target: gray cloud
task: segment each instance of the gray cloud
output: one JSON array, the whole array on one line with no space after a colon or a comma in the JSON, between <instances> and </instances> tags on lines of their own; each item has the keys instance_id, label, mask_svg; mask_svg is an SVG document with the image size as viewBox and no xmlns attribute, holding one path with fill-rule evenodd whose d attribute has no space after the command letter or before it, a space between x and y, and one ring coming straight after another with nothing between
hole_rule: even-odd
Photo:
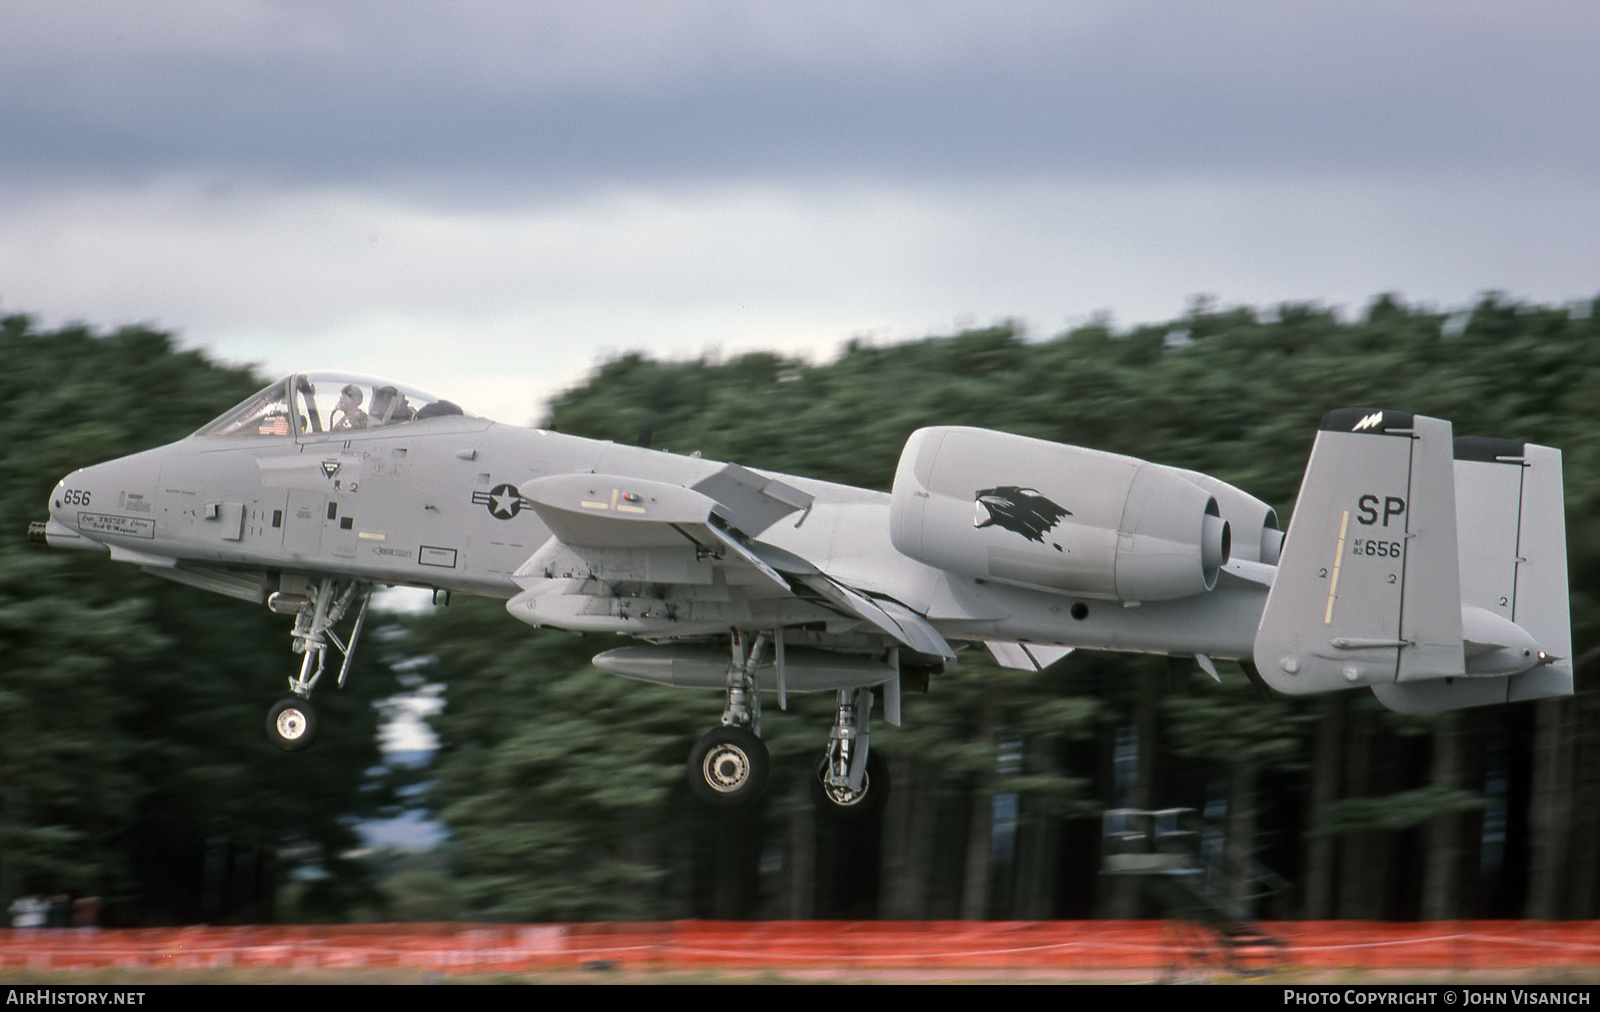
<instances>
[{"instance_id":1,"label":"gray cloud","mask_svg":"<svg viewBox=\"0 0 1600 1012\"><path fill-rule=\"evenodd\" d=\"M1590 176L1596 164L1600 66L1586 50L1600 25L1600 10L1577 2L1524 8L1472 3L999 4L859 3L383 4L67 4L5 9L0 21L0 171L18 179L38 173L122 180L197 170L300 185L313 181L429 186L466 177L542 189L661 179L836 175L1003 178L1053 176L1120 178L1180 175L1543 171Z\"/></svg>"},{"instance_id":2,"label":"gray cloud","mask_svg":"<svg viewBox=\"0 0 1600 1012\"><path fill-rule=\"evenodd\" d=\"M1568 0L1521 7L1467 0L1392 2L787 2L490 3L61 1L0 5L0 309L108 324L145 320L181 331L187 343L279 373L310 364L409 377L508 420L529 418L536 399L576 380L600 355L634 348L667 355L761 347L824 356L855 333L895 339L1014 317L1046 335L1103 308L1125 323L1170 318L1197 292L1253 304L1312 299L1353 308L1383 289L1450 307L1490 288L1541 301L1593 296L1600 253L1600 62L1590 58L1600 9Z\"/></svg>"}]
</instances>

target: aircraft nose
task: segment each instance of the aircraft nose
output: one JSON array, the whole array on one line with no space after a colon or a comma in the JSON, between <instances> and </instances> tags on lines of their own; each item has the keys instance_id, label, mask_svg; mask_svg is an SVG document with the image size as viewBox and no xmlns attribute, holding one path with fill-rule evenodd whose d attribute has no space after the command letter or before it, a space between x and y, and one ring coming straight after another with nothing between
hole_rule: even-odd
<instances>
[{"instance_id":1,"label":"aircraft nose","mask_svg":"<svg viewBox=\"0 0 1600 1012\"><path fill-rule=\"evenodd\" d=\"M53 489L47 504L50 517L42 534L51 546L103 548L105 534L148 538L153 530L154 489L159 468L151 469L153 458L144 453L78 469L65 476Z\"/></svg>"},{"instance_id":2,"label":"aircraft nose","mask_svg":"<svg viewBox=\"0 0 1600 1012\"><path fill-rule=\"evenodd\" d=\"M82 473L78 470L60 480L51 492L47 507L50 517L58 522L69 523L74 519L72 510L65 505L65 494L71 480Z\"/></svg>"},{"instance_id":3,"label":"aircraft nose","mask_svg":"<svg viewBox=\"0 0 1600 1012\"><path fill-rule=\"evenodd\" d=\"M49 507L52 517L76 529L85 514L101 517L138 517L151 515L154 510L159 475L168 450L163 447L82 467L65 476L52 492Z\"/></svg>"},{"instance_id":4,"label":"aircraft nose","mask_svg":"<svg viewBox=\"0 0 1600 1012\"><path fill-rule=\"evenodd\" d=\"M47 505L49 520L45 522L33 522L29 524L28 537L31 542L57 547L99 549L100 545L82 535L78 515L78 507L71 501L82 496L89 483L83 480L83 470L76 471L62 479L51 492Z\"/></svg>"},{"instance_id":5,"label":"aircraft nose","mask_svg":"<svg viewBox=\"0 0 1600 1012\"><path fill-rule=\"evenodd\" d=\"M49 505L50 514L57 521L76 527L77 513L80 508L92 504L94 481L88 468L74 471L58 482L51 494Z\"/></svg>"}]
</instances>

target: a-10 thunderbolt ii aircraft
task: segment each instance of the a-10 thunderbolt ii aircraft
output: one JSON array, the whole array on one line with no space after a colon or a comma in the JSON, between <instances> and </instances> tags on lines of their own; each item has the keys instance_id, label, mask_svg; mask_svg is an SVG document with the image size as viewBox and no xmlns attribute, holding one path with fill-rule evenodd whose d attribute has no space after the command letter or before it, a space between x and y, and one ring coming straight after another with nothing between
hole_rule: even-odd
<instances>
[{"instance_id":1,"label":"a-10 thunderbolt ii aircraft","mask_svg":"<svg viewBox=\"0 0 1600 1012\"><path fill-rule=\"evenodd\" d=\"M977 428L931 427L910 434L889 494L495 422L410 387L352 375L310 373L277 382L180 442L72 472L51 493L49 522L32 525L36 540L105 552L151 574L251 601L293 618L292 648L303 660L267 721L269 737L287 751L308 746L318 729L309 698L333 660L343 683L374 586L402 585L504 598L512 615L535 626L621 634L644 642L599 653L595 666L625 678L722 692L722 721L692 748L687 775L697 795L714 804L741 805L761 794L770 766L760 737L762 693L835 692L837 716L817 766L815 795L841 817L874 809L888 787L883 761L869 745L872 707L898 725L905 690L922 689L957 662L957 647L981 645L1004 667L1040 669L1076 647L1191 657L1215 677L1215 660L1236 660L1276 691L1294 695L1368 686L1386 706L1413 713L1563 695L1573 692L1560 451L1503 439L1453 438L1450 422L1395 411L1334 410L1323 418L1286 536L1269 505L1215 478L1124 456Z\"/></svg>"}]
</instances>

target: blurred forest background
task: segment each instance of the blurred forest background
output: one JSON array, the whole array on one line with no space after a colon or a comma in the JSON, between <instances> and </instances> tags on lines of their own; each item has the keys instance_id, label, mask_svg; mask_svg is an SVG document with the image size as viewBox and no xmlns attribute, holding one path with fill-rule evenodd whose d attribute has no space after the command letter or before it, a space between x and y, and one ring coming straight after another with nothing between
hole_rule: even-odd
<instances>
[{"instance_id":1,"label":"blurred forest background","mask_svg":"<svg viewBox=\"0 0 1600 1012\"><path fill-rule=\"evenodd\" d=\"M318 693L324 733L308 753L277 753L260 726L291 668L287 619L87 555L25 544L55 482L74 468L179 439L272 379L218 366L151 330L41 329L21 315L0 324L0 573L0 908L22 895L101 896L109 924L257 923L274 921L745 918L1088 918L1157 914L1126 882L1100 875L1100 812L1117 807L1196 809L1208 845L1251 854L1288 884L1253 910L1265 918L1600 917L1600 784L1595 697L1600 551L1600 305L1540 307L1488 297L1470 310L1445 314L1380 297L1353 320L1313 305L1223 309L1200 300L1181 320L1120 331L1096 322L1043 341L1002 326L891 346L852 342L837 360L819 365L765 354L681 363L624 355L551 404L548 428L887 490L903 440L922 424L969 424L1114 451L1213 474L1267 500L1287 519L1320 415L1333 407L1396 407L1453 420L1456 433L1524 439L1563 448L1578 696L1423 718L1388 713L1365 691L1307 700L1265 699L1234 665L1222 665L1222 685L1165 659L1075 653L1041 674L999 670L977 651L905 704L905 727L873 726L895 787L880 819L841 825L813 810L805 779L826 741L832 698L803 697L763 723L776 768L762 806L738 813L698 809L682 781L686 750L720 715L720 697L630 683L592 669L587 659L616 640L528 629L493 601L464 599L418 614L390 615L364 645L348 688ZM377 731L399 693L443 685L434 760L422 769L379 753ZM421 807L449 828L445 841L425 851L360 847L361 823Z\"/></svg>"}]
</instances>

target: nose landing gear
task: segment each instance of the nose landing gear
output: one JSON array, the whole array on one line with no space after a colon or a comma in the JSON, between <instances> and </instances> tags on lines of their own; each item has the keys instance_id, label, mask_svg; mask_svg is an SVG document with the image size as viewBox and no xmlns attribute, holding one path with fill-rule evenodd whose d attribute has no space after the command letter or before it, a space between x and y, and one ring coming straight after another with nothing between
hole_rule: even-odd
<instances>
[{"instance_id":1,"label":"nose landing gear","mask_svg":"<svg viewBox=\"0 0 1600 1012\"><path fill-rule=\"evenodd\" d=\"M324 671L326 653L330 644L343 656L336 683L343 687L370 603L371 585L357 581L339 581L329 577L317 582L308 595L274 593L268 600L268 607L275 612L296 614L295 625L291 633L293 652L304 654L299 673L289 677L289 688L293 696L281 700L269 710L266 725L268 739L283 751L298 751L309 747L315 741L319 722L308 698ZM341 638L335 628L354 606L358 608L346 638Z\"/></svg>"}]
</instances>

